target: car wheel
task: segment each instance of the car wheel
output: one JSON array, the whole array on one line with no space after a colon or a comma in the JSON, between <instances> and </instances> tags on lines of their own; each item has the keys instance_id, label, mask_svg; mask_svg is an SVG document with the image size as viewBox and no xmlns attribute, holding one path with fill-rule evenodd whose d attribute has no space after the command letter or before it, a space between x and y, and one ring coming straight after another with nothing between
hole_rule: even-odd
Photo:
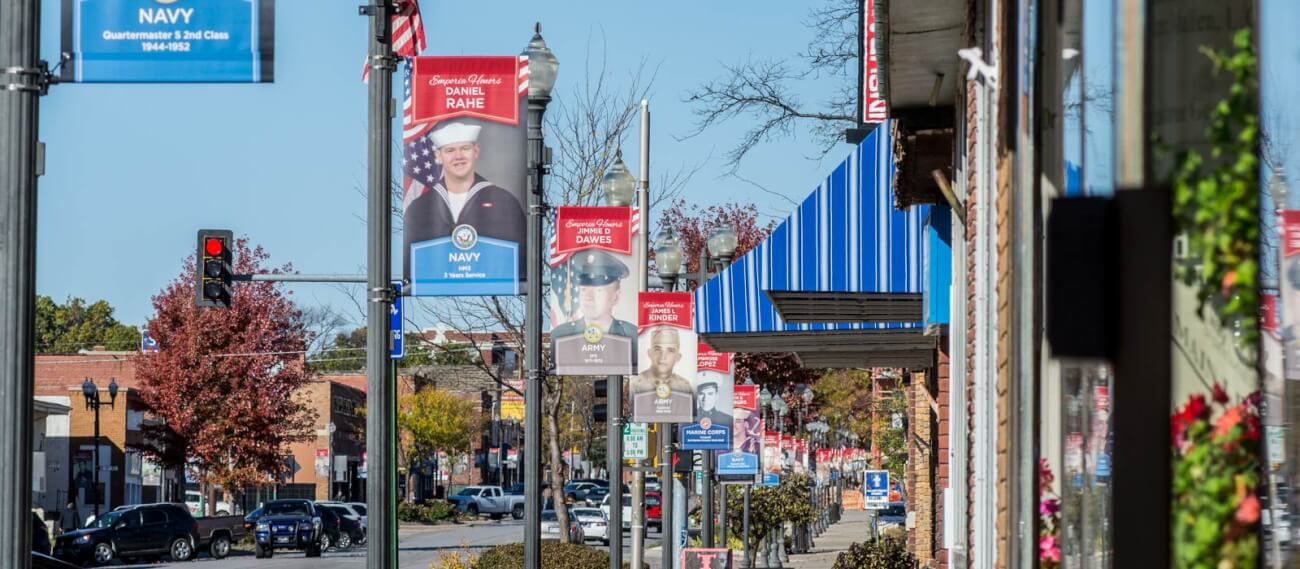
<instances>
[{"instance_id":1,"label":"car wheel","mask_svg":"<svg viewBox=\"0 0 1300 569\"><path fill-rule=\"evenodd\" d=\"M269 548L264 548L260 543L254 543L254 552L255 558L260 559L267 557L267 552Z\"/></svg>"},{"instance_id":2,"label":"car wheel","mask_svg":"<svg viewBox=\"0 0 1300 569\"><path fill-rule=\"evenodd\" d=\"M321 543L316 545L308 546L305 553L306 557L320 557L323 549ZM326 536L322 536L323 539Z\"/></svg>"},{"instance_id":3,"label":"car wheel","mask_svg":"<svg viewBox=\"0 0 1300 569\"><path fill-rule=\"evenodd\" d=\"M223 559L229 555L231 544L230 538L224 535L214 537L209 547L209 554L215 559Z\"/></svg>"},{"instance_id":4,"label":"car wheel","mask_svg":"<svg viewBox=\"0 0 1300 569\"><path fill-rule=\"evenodd\" d=\"M182 537L174 539L168 550L173 561L187 561L193 556L194 552L193 546L188 538Z\"/></svg>"},{"instance_id":5,"label":"car wheel","mask_svg":"<svg viewBox=\"0 0 1300 569\"><path fill-rule=\"evenodd\" d=\"M116 556L111 544L104 542L96 545L93 550L93 561L95 565L107 565L111 563Z\"/></svg>"},{"instance_id":6,"label":"car wheel","mask_svg":"<svg viewBox=\"0 0 1300 569\"><path fill-rule=\"evenodd\" d=\"M346 550L351 548L352 544L350 535L345 532L341 533L337 541L336 549L341 550Z\"/></svg>"},{"instance_id":7,"label":"car wheel","mask_svg":"<svg viewBox=\"0 0 1300 569\"><path fill-rule=\"evenodd\" d=\"M231 514L227 511L223 510L218 510L216 513L217 516L228 516Z\"/></svg>"},{"instance_id":8,"label":"car wheel","mask_svg":"<svg viewBox=\"0 0 1300 569\"><path fill-rule=\"evenodd\" d=\"M328 550L332 544L330 536L327 532L321 535L319 540L318 549L322 551Z\"/></svg>"},{"instance_id":9,"label":"car wheel","mask_svg":"<svg viewBox=\"0 0 1300 569\"><path fill-rule=\"evenodd\" d=\"M522 520L524 516L524 508L522 504L518 504L513 507L512 512L512 518L516 520Z\"/></svg>"}]
</instances>

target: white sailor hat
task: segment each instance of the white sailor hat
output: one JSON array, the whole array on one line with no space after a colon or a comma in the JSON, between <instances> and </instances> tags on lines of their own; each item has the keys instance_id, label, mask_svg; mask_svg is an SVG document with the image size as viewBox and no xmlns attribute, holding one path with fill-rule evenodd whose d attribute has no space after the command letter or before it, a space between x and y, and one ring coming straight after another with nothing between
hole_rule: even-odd
<instances>
[{"instance_id":1,"label":"white sailor hat","mask_svg":"<svg viewBox=\"0 0 1300 569\"><path fill-rule=\"evenodd\" d=\"M477 142L480 131L482 127L477 125L470 125L462 123L450 123L432 132L430 136L435 148L440 148L446 145L467 142Z\"/></svg>"}]
</instances>

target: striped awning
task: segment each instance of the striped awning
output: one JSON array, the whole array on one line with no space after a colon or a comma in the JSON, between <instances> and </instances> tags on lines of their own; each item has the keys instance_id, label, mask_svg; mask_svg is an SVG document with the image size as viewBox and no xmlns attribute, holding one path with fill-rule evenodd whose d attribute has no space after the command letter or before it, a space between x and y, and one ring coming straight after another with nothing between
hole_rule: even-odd
<instances>
[{"instance_id":1,"label":"striped awning","mask_svg":"<svg viewBox=\"0 0 1300 569\"><path fill-rule=\"evenodd\" d=\"M733 351L750 351L740 339L749 335L779 336L789 332L848 330L908 330L921 327L922 315L924 224L930 206L920 205L901 211L895 208L891 181L895 172L887 124L870 134L767 239L695 291L697 329L707 342L712 336L729 344Z\"/></svg>"}]
</instances>

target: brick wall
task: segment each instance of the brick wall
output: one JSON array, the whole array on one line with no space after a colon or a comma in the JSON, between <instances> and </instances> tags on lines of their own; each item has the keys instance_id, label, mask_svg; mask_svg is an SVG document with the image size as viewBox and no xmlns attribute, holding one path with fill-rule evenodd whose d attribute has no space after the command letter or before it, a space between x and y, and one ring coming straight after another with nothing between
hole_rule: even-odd
<instances>
[{"instance_id":1,"label":"brick wall","mask_svg":"<svg viewBox=\"0 0 1300 569\"><path fill-rule=\"evenodd\" d=\"M944 507L943 494L944 489L949 487L949 451L950 447L949 434L949 417L950 365L947 347L947 337L940 338L935 378L936 400L939 412L936 423L936 442L934 454L936 461L934 488L936 488L934 525L935 531L935 567L947 569L948 565L948 552L944 545L944 529L945 519L949 514Z\"/></svg>"},{"instance_id":2,"label":"brick wall","mask_svg":"<svg viewBox=\"0 0 1300 569\"><path fill-rule=\"evenodd\" d=\"M78 353L66 354L40 354L36 356L35 367L35 396L67 396L70 389L79 391L82 383L87 377L93 379L102 387L107 386L111 379L116 379L121 388L138 388L138 383L135 378L135 366L133 358L137 352L116 352L98 351L82 354Z\"/></svg>"},{"instance_id":3,"label":"brick wall","mask_svg":"<svg viewBox=\"0 0 1300 569\"><path fill-rule=\"evenodd\" d=\"M927 566L932 561L936 534L934 530L934 503L935 493L931 466L934 457L933 446L929 444L933 433L932 427L933 417L926 372L915 372L911 374L908 392L910 434L908 444L909 464L909 510L914 515L914 526L909 532L910 547L921 566Z\"/></svg>"}]
</instances>

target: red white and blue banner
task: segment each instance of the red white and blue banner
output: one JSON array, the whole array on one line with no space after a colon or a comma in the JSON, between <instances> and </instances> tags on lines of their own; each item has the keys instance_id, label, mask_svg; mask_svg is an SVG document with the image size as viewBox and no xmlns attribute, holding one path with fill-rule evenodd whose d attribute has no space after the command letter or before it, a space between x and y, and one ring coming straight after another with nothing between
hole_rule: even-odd
<instances>
[{"instance_id":1,"label":"red white and blue banner","mask_svg":"<svg viewBox=\"0 0 1300 569\"><path fill-rule=\"evenodd\" d=\"M406 70L403 116L403 229L404 272L413 296L498 296L519 294L526 274L525 264L526 142L527 57L521 56L439 56L412 58Z\"/></svg>"},{"instance_id":2,"label":"red white and blue banner","mask_svg":"<svg viewBox=\"0 0 1300 569\"><path fill-rule=\"evenodd\" d=\"M557 209L554 255L563 255L565 260L551 268L549 295L552 347L556 373L560 375L598 376L603 375L630 375L636 372L639 265L633 256L635 237L631 207L588 207L564 206Z\"/></svg>"},{"instance_id":3,"label":"red white and blue banner","mask_svg":"<svg viewBox=\"0 0 1300 569\"><path fill-rule=\"evenodd\" d=\"M732 449L733 395L734 382L732 367L732 354L714 351L708 344L700 342L697 351L697 373L694 385L696 396L695 423L681 427L681 446L687 450L728 450Z\"/></svg>"},{"instance_id":4,"label":"red white and blue banner","mask_svg":"<svg viewBox=\"0 0 1300 569\"><path fill-rule=\"evenodd\" d=\"M690 292L640 292L639 299L638 375L628 381L633 422L693 423L696 405L694 388L697 366L697 336L691 327L693 302Z\"/></svg>"},{"instance_id":5,"label":"red white and blue banner","mask_svg":"<svg viewBox=\"0 0 1300 569\"><path fill-rule=\"evenodd\" d=\"M734 390L732 451L718 455L716 472L720 476L746 476L752 481L759 469L759 457L762 441L762 427L757 408L757 385L734 385Z\"/></svg>"},{"instance_id":6,"label":"red white and blue banner","mask_svg":"<svg viewBox=\"0 0 1300 569\"><path fill-rule=\"evenodd\" d=\"M768 237L694 292L697 306L695 328L707 342L709 334L761 333L791 331L917 328L921 323L883 323L861 322L819 323L785 323L766 293L773 291L895 293L923 293L925 227L931 206L918 204L902 212L894 207L892 183L895 170L888 125L874 130Z\"/></svg>"}]
</instances>

